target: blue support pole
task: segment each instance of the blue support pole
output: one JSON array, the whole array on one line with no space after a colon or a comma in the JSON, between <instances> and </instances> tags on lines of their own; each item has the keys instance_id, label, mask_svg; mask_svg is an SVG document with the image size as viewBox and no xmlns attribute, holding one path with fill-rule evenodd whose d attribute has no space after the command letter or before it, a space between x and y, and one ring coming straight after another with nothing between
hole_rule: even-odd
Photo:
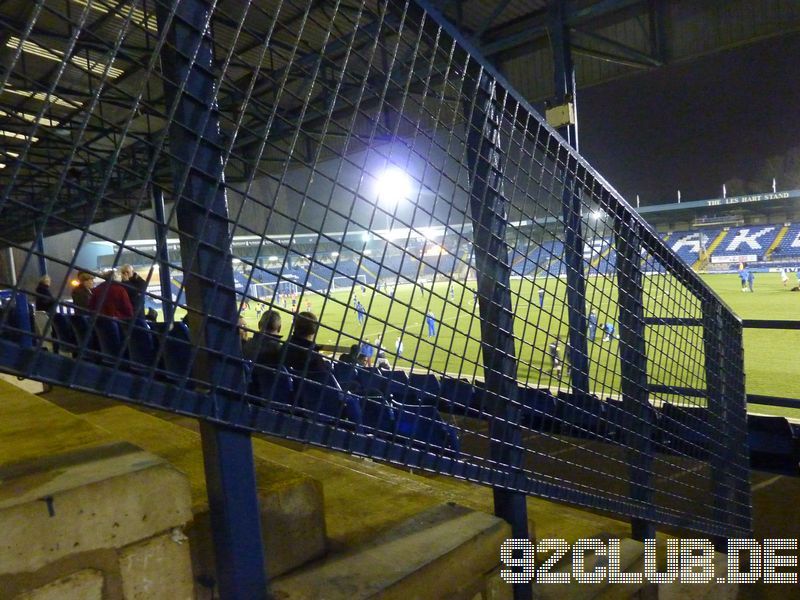
<instances>
[{"instance_id":1,"label":"blue support pole","mask_svg":"<svg viewBox=\"0 0 800 600\"><path fill-rule=\"evenodd\" d=\"M18 292L15 294L14 311L14 317L16 321L16 325L19 330L17 333L19 347L30 350L33 346L33 341L32 316L27 295L23 292Z\"/></svg>"},{"instance_id":2,"label":"blue support pole","mask_svg":"<svg viewBox=\"0 0 800 600\"><path fill-rule=\"evenodd\" d=\"M238 600L268 598L258 500L255 493L256 481L251 439L251 434L200 420L200 428L210 513L212 518L217 579L221 598Z\"/></svg>"},{"instance_id":3,"label":"blue support pole","mask_svg":"<svg viewBox=\"0 0 800 600\"><path fill-rule=\"evenodd\" d=\"M511 266L506 236L509 203L503 193L503 153L500 134L502 109L494 80L473 62L466 76L464 95L464 109L467 127L467 156L471 183L470 212L473 228L473 248L475 259L481 332L481 352L483 360L487 409L493 414L490 425L490 452L493 460L524 480L524 455L521 449L520 412L516 399L517 395L515 348L513 334L514 317L512 307L510 281ZM526 494L499 488L493 488L495 514L510 523L513 538L528 539ZM514 584L514 598L520 600L533 598L530 584Z\"/></svg>"},{"instance_id":4,"label":"blue support pole","mask_svg":"<svg viewBox=\"0 0 800 600\"><path fill-rule=\"evenodd\" d=\"M40 276L43 276L47 274L47 268L44 250L44 243L43 226L37 224L36 229L36 250Z\"/></svg>"},{"instance_id":5,"label":"blue support pole","mask_svg":"<svg viewBox=\"0 0 800 600\"><path fill-rule=\"evenodd\" d=\"M243 369L236 328L238 320L231 252L232 229L228 214L222 162L223 146L215 95L216 75L210 21L213 4L206 0L177 0L155 5L159 29L166 37L161 57L168 114L174 114L168 128L173 172L172 196L175 201L190 327L193 344L197 350L194 373L206 382L213 397L215 388L242 389ZM225 600L266 598L268 594L250 434L207 422L201 429L220 597Z\"/></svg>"},{"instance_id":6,"label":"blue support pole","mask_svg":"<svg viewBox=\"0 0 800 600\"><path fill-rule=\"evenodd\" d=\"M630 498L643 506L646 513L654 513L655 508L652 475L653 454L652 433L654 413L650 406L647 373L647 361L642 280L640 224L632 213L622 212L614 215L614 238L615 242L619 316L619 343L621 386L623 408L627 418L621 433L626 450L630 476ZM632 518L632 538L638 540L653 539L655 535L654 516L650 518Z\"/></svg>"},{"instance_id":7,"label":"blue support pole","mask_svg":"<svg viewBox=\"0 0 800 600\"><path fill-rule=\"evenodd\" d=\"M728 314L716 298L710 297L703 301L705 369L709 424L715 435L710 442L712 517L714 521L742 528L751 526L751 506L748 464L749 459L747 437L746 406L741 323L732 315ZM719 537L714 540L718 550L726 546L726 538Z\"/></svg>"},{"instance_id":8,"label":"blue support pole","mask_svg":"<svg viewBox=\"0 0 800 600\"><path fill-rule=\"evenodd\" d=\"M563 175L562 211L565 231L564 240L564 256L567 284L567 307L569 327L569 356L571 368L570 373L573 394L577 396L589 394L588 357L586 334L587 326L585 292L585 278L583 264L584 242L581 211L581 199L576 189L577 161L566 149L558 147L553 153L559 170ZM563 104L569 101L577 108L575 89L575 77L570 48L568 30L565 24L565 0L555 0L550 4L548 17L554 64L556 103ZM577 122L560 128L559 133L578 151L578 129Z\"/></svg>"},{"instance_id":9,"label":"blue support pole","mask_svg":"<svg viewBox=\"0 0 800 600\"><path fill-rule=\"evenodd\" d=\"M152 196L155 220L155 237L157 244L157 261L159 268L159 276L162 304L163 320L167 323L172 323L174 315L174 307L171 290L171 278L167 243L168 233L163 195L162 189L155 184L152 189Z\"/></svg>"}]
</instances>

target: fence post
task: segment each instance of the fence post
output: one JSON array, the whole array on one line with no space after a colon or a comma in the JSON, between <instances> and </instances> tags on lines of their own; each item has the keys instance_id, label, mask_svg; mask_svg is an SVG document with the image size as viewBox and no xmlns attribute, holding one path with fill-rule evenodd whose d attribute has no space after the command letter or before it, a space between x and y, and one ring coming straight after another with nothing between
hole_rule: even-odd
<instances>
[{"instance_id":1,"label":"fence post","mask_svg":"<svg viewBox=\"0 0 800 600\"><path fill-rule=\"evenodd\" d=\"M158 185L152 185L152 199L155 221L155 236L157 247L156 254L159 267L159 276L162 304L163 320L167 323L172 323L174 316L174 307L172 297L168 245L168 225L166 219L163 191Z\"/></svg>"},{"instance_id":2,"label":"fence post","mask_svg":"<svg viewBox=\"0 0 800 600\"><path fill-rule=\"evenodd\" d=\"M562 208L564 227L564 259L567 283L567 308L569 327L569 349L570 376L573 394L577 396L584 396L589 394L588 353L586 334L587 323L586 319L585 278L583 266L584 242L582 224L581 200L576 188L578 162L567 148L558 146L553 154L557 167L563 174ZM553 0L548 7L548 27L553 54L555 101L558 105L570 102L576 107L575 75L569 42L569 31L564 22L565 0ZM559 132L575 150L579 149L577 117L575 122L558 128Z\"/></svg>"},{"instance_id":3,"label":"fence post","mask_svg":"<svg viewBox=\"0 0 800 600\"><path fill-rule=\"evenodd\" d=\"M514 320L511 300L509 251L506 240L508 202L503 193L503 155L500 132L502 111L499 106L495 81L474 63L465 75L464 108L467 131L467 155L470 178L470 214L473 226L473 248L476 268L481 334L481 352L483 360L487 404L493 416L490 426L490 451L492 458L511 472L523 476L524 458L519 427L520 410L517 401L516 364L513 331ZM495 514L511 524L513 538L528 539L526 494L494 487ZM514 597L519 600L532 598L532 589L529 584L514 584Z\"/></svg>"},{"instance_id":4,"label":"fence post","mask_svg":"<svg viewBox=\"0 0 800 600\"><path fill-rule=\"evenodd\" d=\"M39 275L43 276L47 274L47 265L44 250L44 223L37 223L35 227L35 241L38 265L39 269Z\"/></svg>"},{"instance_id":5,"label":"fence post","mask_svg":"<svg viewBox=\"0 0 800 600\"><path fill-rule=\"evenodd\" d=\"M172 115L169 124L170 154L172 158L173 182L172 196L175 201L192 341L199 350L194 371L207 381L213 395L216 385L237 388L237 379L241 382L242 368L236 330L237 314L231 255L232 228L228 216L223 169L223 145L216 103L216 76L210 20L215 5L207 0L178 0L156 3L158 26L165 38L161 53L167 113ZM207 422L201 431L220 597L224 599L255 599L268 597L250 434Z\"/></svg>"},{"instance_id":6,"label":"fence post","mask_svg":"<svg viewBox=\"0 0 800 600\"><path fill-rule=\"evenodd\" d=\"M653 507L652 469L653 457L652 437L653 413L649 404L643 297L643 281L641 265L641 240L639 232L640 225L632 213L620 212L614 215L614 240L617 259L616 265L617 277L619 318L619 353L622 397L624 414L630 415L630 427L624 427L621 433L626 448L630 475L630 498L643 505L648 513ZM640 540L655 538L655 525L648 519L632 518L632 538Z\"/></svg>"},{"instance_id":7,"label":"fence post","mask_svg":"<svg viewBox=\"0 0 800 600\"><path fill-rule=\"evenodd\" d=\"M703 300L705 369L710 430L716 435L709 442L711 474L712 519L719 524L725 523L750 529L750 501L746 412L746 397L744 389L742 338L742 325L733 315L727 314L718 300L712 296ZM720 548L725 548L725 533L715 537L715 544ZM743 504L740 510L736 511L736 504Z\"/></svg>"}]
</instances>

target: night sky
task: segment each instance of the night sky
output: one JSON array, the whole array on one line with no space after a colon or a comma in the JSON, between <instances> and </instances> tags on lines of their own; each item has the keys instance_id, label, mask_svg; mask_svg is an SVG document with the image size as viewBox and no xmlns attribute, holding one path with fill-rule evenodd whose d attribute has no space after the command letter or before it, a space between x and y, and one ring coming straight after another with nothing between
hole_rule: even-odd
<instances>
[{"instance_id":1,"label":"night sky","mask_svg":"<svg viewBox=\"0 0 800 600\"><path fill-rule=\"evenodd\" d=\"M675 201L677 188L681 190L683 201L721 196L721 183L736 177L751 180L766 157L785 153L790 148L800 146L800 34L770 39L740 48L661 68L579 91L578 100L581 152L631 203L639 193L643 205Z\"/></svg>"}]
</instances>

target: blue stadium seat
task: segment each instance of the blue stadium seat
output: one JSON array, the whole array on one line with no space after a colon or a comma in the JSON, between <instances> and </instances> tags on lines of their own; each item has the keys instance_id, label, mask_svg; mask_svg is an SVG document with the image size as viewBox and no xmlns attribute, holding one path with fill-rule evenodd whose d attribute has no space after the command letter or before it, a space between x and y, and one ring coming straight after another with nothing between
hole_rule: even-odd
<instances>
[{"instance_id":1,"label":"blue stadium seat","mask_svg":"<svg viewBox=\"0 0 800 600\"><path fill-rule=\"evenodd\" d=\"M59 313L52 314L52 326L55 337L58 343L57 351L62 352L76 353L77 340L70 319L70 315Z\"/></svg>"},{"instance_id":2,"label":"blue stadium seat","mask_svg":"<svg viewBox=\"0 0 800 600\"><path fill-rule=\"evenodd\" d=\"M282 366L275 368L253 363L250 368L251 373L249 393L262 399L264 403L277 403L289 406L293 404L294 390L294 384L290 374L286 368Z\"/></svg>"},{"instance_id":3,"label":"blue stadium seat","mask_svg":"<svg viewBox=\"0 0 800 600\"><path fill-rule=\"evenodd\" d=\"M606 426L607 420L605 403L596 396L592 395L573 394L559 390L557 404L557 413L560 424L560 430L562 434L578 437L604 437L606 433Z\"/></svg>"},{"instance_id":4,"label":"blue stadium seat","mask_svg":"<svg viewBox=\"0 0 800 600\"><path fill-rule=\"evenodd\" d=\"M85 347L86 352L83 356L97 358L101 351L100 345L94 331L91 326L91 320L89 316L85 314L76 313L70 317L70 322L72 326L77 345Z\"/></svg>"},{"instance_id":5,"label":"blue stadium seat","mask_svg":"<svg viewBox=\"0 0 800 600\"><path fill-rule=\"evenodd\" d=\"M422 374L413 372L409 374L409 382L412 387L416 389L420 403L432 406L437 406L438 400L441 390L441 386L439 381L433 373L426 373Z\"/></svg>"},{"instance_id":6,"label":"blue stadium seat","mask_svg":"<svg viewBox=\"0 0 800 600\"><path fill-rule=\"evenodd\" d=\"M696 458L703 459L707 458L709 444L711 440L712 431L709 424L708 409L696 407L689 408L677 406L666 402L661 409L660 429L662 434L662 442L669 451Z\"/></svg>"},{"instance_id":7,"label":"blue stadium seat","mask_svg":"<svg viewBox=\"0 0 800 600\"><path fill-rule=\"evenodd\" d=\"M607 437L612 438L624 444L626 439L635 438L643 425L643 424L632 415L624 410L622 400L616 400L608 397L605 402L606 408L606 416L608 423ZM650 414L651 433L650 437L652 442L659 445L660 435L659 412L649 404L644 409ZM638 442L630 442L635 444Z\"/></svg>"},{"instance_id":8,"label":"blue stadium seat","mask_svg":"<svg viewBox=\"0 0 800 600\"><path fill-rule=\"evenodd\" d=\"M394 433L411 439L418 443L444 448L448 448L456 452L460 452L460 444L456 429L444 422L435 407L422 405L412 406L397 405L397 414Z\"/></svg>"},{"instance_id":9,"label":"blue stadium seat","mask_svg":"<svg viewBox=\"0 0 800 600\"><path fill-rule=\"evenodd\" d=\"M130 336L128 347L129 356L131 361L138 364L149 367L157 367L158 340L154 332L152 331L148 322L142 318L136 318L132 323L129 334Z\"/></svg>"},{"instance_id":10,"label":"blue stadium seat","mask_svg":"<svg viewBox=\"0 0 800 600\"><path fill-rule=\"evenodd\" d=\"M165 345L163 355L164 366L168 373L180 381L191 377L193 364L192 357L192 347L189 330L188 326L183 322L176 322L168 333L165 338Z\"/></svg>"},{"instance_id":11,"label":"blue stadium seat","mask_svg":"<svg viewBox=\"0 0 800 600\"><path fill-rule=\"evenodd\" d=\"M352 388L360 389L359 377L358 370L355 364L342 362L334 362L334 374L342 387L347 390L352 390Z\"/></svg>"},{"instance_id":12,"label":"blue stadium seat","mask_svg":"<svg viewBox=\"0 0 800 600\"><path fill-rule=\"evenodd\" d=\"M762 469L775 470L792 474L797 474L800 457L800 445L789 422L786 418L777 416L747 415L748 429L748 441L750 452L751 466Z\"/></svg>"},{"instance_id":13,"label":"blue stadium seat","mask_svg":"<svg viewBox=\"0 0 800 600\"><path fill-rule=\"evenodd\" d=\"M440 382L441 387L439 408L445 412L456 414L465 414L469 409L473 407L475 399L475 387L467 380L443 376Z\"/></svg>"},{"instance_id":14,"label":"blue stadium seat","mask_svg":"<svg viewBox=\"0 0 800 600\"><path fill-rule=\"evenodd\" d=\"M123 344L123 334L120 322L112 318L102 316L98 316L94 325L94 330L100 349L105 356L107 360L113 360L121 357L125 359L126 353Z\"/></svg>"},{"instance_id":15,"label":"blue stadium seat","mask_svg":"<svg viewBox=\"0 0 800 600\"><path fill-rule=\"evenodd\" d=\"M524 408L522 419L522 424L531 428L544 431L552 431L557 414L557 403L556 399L548 389L542 389L523 387L519 387L518 399Z\"/></svg>"},{"instance_id":16,"label":"blue stadium seat","mask_svg":"<svg viewBox=\"0 0 800 600\"><path fill-rule=\"evenodd\" d=\"M401 370L396 370L386 373L387 385L385 389L387 394L396 402L402 404L419 404L420 400L417 391L411 387L409 377L407 373Z\"/></svg>"},{"instance_id":17,"label":"blue stadium seat","mask_svg":"<svg viewBox=\"0 0 800 600\"><path fill-rule=\"evenodd\" d=\"M361 431L363 420L360 401L356 396L342 390L333 373L318 373L308 372L305 378L290 369L289 371L292 375L296 406L306 410L306 415L318 420L336 423L346 420L355 425L357 430Z\"/></svg>"}]
</instances>

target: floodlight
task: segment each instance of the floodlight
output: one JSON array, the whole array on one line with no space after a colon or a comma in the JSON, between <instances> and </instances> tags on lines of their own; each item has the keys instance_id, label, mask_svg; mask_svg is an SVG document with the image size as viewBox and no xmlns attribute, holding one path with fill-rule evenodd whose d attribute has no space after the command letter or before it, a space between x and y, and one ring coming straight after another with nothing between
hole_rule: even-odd
<instances>
[{"instance_id":1,"label":"floodlight","mask_svg":"<svg viewBox=\"0 0 800 600\"><path fill-rule=\"evenodd\" d=\"M411 189L411 183L408 174L404 171L398 168L391 168L382 172L377 179L377 191L378 199L383 202L395 205L409 196Z\"/></svg>"}]
</instances>

